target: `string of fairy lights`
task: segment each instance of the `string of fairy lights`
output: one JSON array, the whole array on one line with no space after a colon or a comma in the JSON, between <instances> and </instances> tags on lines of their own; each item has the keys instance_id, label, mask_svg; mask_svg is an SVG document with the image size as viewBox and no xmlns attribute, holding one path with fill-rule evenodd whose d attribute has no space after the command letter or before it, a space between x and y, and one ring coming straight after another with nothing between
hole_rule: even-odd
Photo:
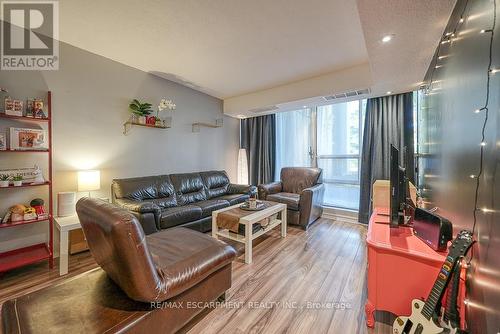
<instances>
[{"instance_id":1,"label":"string of fairy lights","mask_svg":"<svg viewBox=\"0 0 500 334\"><path fill-rule=\"evenodd\" d=\"M486 138L486 132L489 116L489 112L491 77L500 71L500 69L493 67L493 47L496 24L497 8L497 0L493 0L493 11L491 28L479 30L479 34L489 34L489 60L486 75L486 91L484 104L473 110L473 113L484 115L481 131L481 140L478 146L480 153L479 166L477 174L471 174L470 178L475 179L475 185L472 234L474 234L477 222L477 215L479 211L486 213L494 211L488 208L484 208L480 209L478 206L480 185L480 179L483 174L484 154L487 145ZM447 44L451 46L453 42L457 41L458 32L467 18L466 13L468 9L469 0L467 0L461 13L460 18L452 31L445 33L438 47L434 66L431 72L429 82L424 88L425 95L429 95L435 89L433 86L434 82L434 74L435 70L443 66L439 61L448 57L448 55L441 55L441 47ZM472 248L470 257L467 263L469 264L472 259Z\"/></svg>"},{"instance_id":2,"label":"string of fairy lights","mask_svg":"<svg viewBox=\"0 0 500 334\"><path fill-rule=\"evenodd\" d=\"M476 182L475 193L475 198L473 214L474 219L472 232L474 233L477 221L478 203L480 183L480 178L483 172L484 153L485 147L487 144L485 140L487 122L488 122L489 111L490 91L491 76L500 71L498 68L492 68L494 35L495 31L497 10L496 4L496 0L493 0L493 21L491 29L484 29L479 32L482 34L488 33L490 35L489 50L489 60L487 72L487 80L485 102L482 107L473 111L476 113L484 112L484 118L481 132L480 153L480 162L478 174L475 178ZM482 211L485 213L492 209L483 208Z\"/></svg>"}]
</instances>

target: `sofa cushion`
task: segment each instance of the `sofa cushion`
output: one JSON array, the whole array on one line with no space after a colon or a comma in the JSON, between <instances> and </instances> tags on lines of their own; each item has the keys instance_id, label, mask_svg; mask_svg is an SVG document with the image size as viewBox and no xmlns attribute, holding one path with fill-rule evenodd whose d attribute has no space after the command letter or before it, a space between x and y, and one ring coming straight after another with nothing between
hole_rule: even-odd
<instances>
[{"instance_id":1,"label":"sofa cushion","mask_svg":"<svg viewBox=\"0 0 500 334\"><path fill-rule=\"evenodd\" d=\"M163 175L159 176L153 176L113 180L112 187L115 198L120 199L127 199L137 201L149 201L161 207L172 207L177 205L174 188L168 175Z\"/></svg>"},{"instance_id":2,"label":"sofa cushion","mask_svg":"<svg viewBox=\"0 0 500 334\"><path fill-rule=\"evenodd\" d=\"M246 194L232 194L228 195L225 195L217 197L216 199L225 200L229 202L231 206L232 205L233 205L245 202L250 196Z\"/></svg>"},{"instance_id":3,"label":"sofa cushion","mask_svg":"<svg viewBox=\"0 0 500 334\"><path fill-rule=\"evenodd\" d=\"M114 194L116 198L122 198L139 201L141 201L158 198L156 182L157 184L157 176L149 176L147 177L142 177L122 179L117 179L113 180L112 187Z\"/></svg>"},{"instance_id":4,"label":"sofa cushion","mask_svg":"<svg viewBox=\"0 0 500 334\"><path fill-rule=\"evenodd\" d=\"M178 205L182 206L207 199L205 188L202 177L199 173L186 173L182 174L174 174L170 175L170 180L171 180L175 190Z\"/></svg>"},{"instance_id":5,"label":"sofa cushion","mask_svg":"<svg viewBox=\"0 0 500 334\"><path fill-rule=\"evenodd\" d=\"M157 198L153 200L154 203L163 208L165 208L177 206L177 201L176 199L174 187L168 175L157 176Z\"/></svg>"},{"instance_id":6,"label":"sofa cushion","mask_svg":"<svg viewBox=\"0 0 500 334\"><path fill-rule=\"evenodd\" d=\"M224 208L229 206L229 201L218 199L213 199L211 200L207 200L195 203L193 206L197 206L201 208L202 212L202 218L208 217L212 215L212 211Z\"/></svg>"},{"instance_id":7,"label":"sofa cushion","mask_svg":"<svg viewBox=\"0 0 500 334\"><path fill-rule=\"evenodd\" d=\"M206 172L199 172L202 178L205 185L208 199L211 199L223 195L227 193L230 182L229 178L225 171L208 171Z\"/></svg>"},{"instance_id":8,"label":"sofa cushion","mask_svg":"<svg viewBox=\"0 0 500 334\"><path fill-rule=\"evenodd\" d=\"M230 264L236 255L236 251L232 247L221 241L215 239L208 235L181 227L178 227L146 236L146 243L151 254L155 254L154 259L155 265L161 272L161 276L166 278L166 284L165 288L170 296L175 296L189 289L208 276L225 266Z\"/></svg>"},{"instance_id":9,"label":"sofa cushion","mask_svg":"<svg viewBox=\"0 0 500 334\"><path fill-rule=\"evenodd\" d=\"M168 228L192 221L200 219L202 216L202 210L200 207L192 205L188 205L184 206L174 207L163 209L160 218L160 225L162 229Z\"/></svg>"},{"instance_id":10,"label":"sofa cushion","mask_svg":"<svg viewBox=\"0 0 500 334\"><path fill-rule=\"evenodd\" d=\"M288 209L294 210L298 211L299 209L300 195L298 194L293 193L279 192L281 193L271 194L267 196L267 200L281 203L286 204Z\"/></svg>"}]
</instances>

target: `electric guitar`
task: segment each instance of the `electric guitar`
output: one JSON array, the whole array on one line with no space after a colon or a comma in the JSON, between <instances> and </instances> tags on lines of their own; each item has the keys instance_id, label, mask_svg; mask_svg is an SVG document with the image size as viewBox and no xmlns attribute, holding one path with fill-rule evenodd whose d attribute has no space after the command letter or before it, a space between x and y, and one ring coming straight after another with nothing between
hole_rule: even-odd
<instances>
[{"instance_id":1,"label":"electric guitar","mask_svg":"<svg viewBox=\"0 0 500 334\"><path fill-rule=\"evenodd\" d=\"M448 284L451 274L459 259L465 255L474 242L472 238L472 231L462 230L453 241L449 249L448 255L440 270L432 289L425 302L418 299L412 300L412 312L410 317L397 316L393 324L393 334L433 334L442 333L446 330L435 323L435 314Z\"/></svg>"}]
</instances>

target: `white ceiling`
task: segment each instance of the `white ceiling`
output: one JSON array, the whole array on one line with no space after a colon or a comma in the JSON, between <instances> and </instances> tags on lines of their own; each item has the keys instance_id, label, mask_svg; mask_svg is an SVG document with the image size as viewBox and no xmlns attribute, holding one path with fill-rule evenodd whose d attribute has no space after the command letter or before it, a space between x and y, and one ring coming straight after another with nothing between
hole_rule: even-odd
<instances>
[{"instance_id":1,"label":"white ceiling","mask_svg":"<svg viewBox=\"0 0 500 334\"><path fill-rule=\"evenodd\" d=\"M60 36L63 41L147 72L163 73L166 78L194 83L199 89L221 98L238 95L302 79L365 62L368 56L366 50L355 1L335 0L172 0L165 1L153 0L144 1L130 0L64 0L60 2Z\"/></svg>"},{"instance_id":2,"label":"white ceiling","mask_svg":"<svg viewBox=\"0 0 500 334\"><path fill-rule=\"evenodd\" d=\"M422 79L454 4L454 0L219 0L149 0L145 1L127 0L61 0L60 5L60 37L62 41L125 64L178 82L223 99L238 98L301 81L305 83L312 78L368 63L373 92L388 90L406 90ZM387 33L395 34L395 39L385 46L379 40Z\"/></svg>"},{"instance_id":3,"label":"white ceiling","mask_svg":"<svg viewBox=\"0 0 500 334\"><path fill-rule=\"evenodd\" d=\"M376 95L383 94L388 91L397 92L405 92L417 88L423 79L446 26L456 0L357 0L359 13L370 64L373 80L372 92ZM394 38L388 43L381 43L382 36L394 34Z\"/></svg>"}]
</instances>

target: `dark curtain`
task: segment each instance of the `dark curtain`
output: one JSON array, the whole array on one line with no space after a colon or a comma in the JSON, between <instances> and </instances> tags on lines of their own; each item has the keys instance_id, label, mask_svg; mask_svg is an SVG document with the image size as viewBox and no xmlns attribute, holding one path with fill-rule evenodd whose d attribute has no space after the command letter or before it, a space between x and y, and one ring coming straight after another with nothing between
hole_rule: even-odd
<instances>
[{"instance_id":1,"label":"dark curtain","mask_svg":"<svg viewBox=\"0 0 500 334\"><path fill-rule=\"evenodd\" d=\"M255 185L272 182L274 179L276 155L276 118L274 114L244 119L240 121L240 147L247 149L249 169L249 184Z\"/></svg>"},{"instance_id":2,"label":"dark curtain","mask_svg":"<svg viewBox=\"0 0 500 334\"><path fill-rule=\"evenodd\" d=\"M376 179L390 179L390 145L393 144L400 151L400 165L406 165L407 175L411 182L415 184L413 121L413 92L401 94L368 99L366 107L366 115L364 128L361 163L360 191L359 222L367 224L371 213L372 186ZM406 157L403 152L403 147L406 147Z\"/></svg>"}]
</instances>

